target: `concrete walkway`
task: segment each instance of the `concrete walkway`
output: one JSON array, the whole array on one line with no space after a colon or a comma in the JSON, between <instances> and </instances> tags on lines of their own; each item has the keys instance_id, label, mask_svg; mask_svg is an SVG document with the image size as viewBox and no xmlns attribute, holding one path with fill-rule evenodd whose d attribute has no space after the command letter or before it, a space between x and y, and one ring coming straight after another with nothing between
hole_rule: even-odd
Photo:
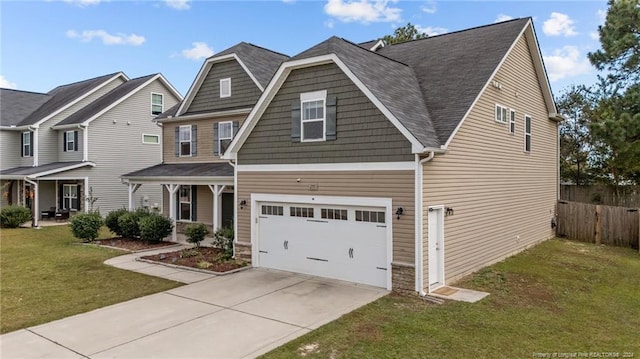
<instances>
[{"instance_id":1,"label":"concrete walkway","mask_svg":"<svg viewBox=\"0 0 640 359\"><path fill-rule=\"evenodd\" d=\"M252 269L224 276L216 276L171 268L135 261L135 257L157 252L153 251L116 257L108 261L111 265L192 284L37 326L17 331L0 336L0 357L7 358L252 358L265 353L287 342L387 294L387 290L286 272L258 269Z\"/></svg>"}]
</instances>

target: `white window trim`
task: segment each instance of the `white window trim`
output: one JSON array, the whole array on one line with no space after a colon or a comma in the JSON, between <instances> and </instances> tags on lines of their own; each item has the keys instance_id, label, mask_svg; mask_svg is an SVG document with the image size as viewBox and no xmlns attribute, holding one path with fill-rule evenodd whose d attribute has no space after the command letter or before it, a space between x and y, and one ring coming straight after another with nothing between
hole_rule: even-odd
<instances>
[{"instance_id":1,"label":"white window trim","mask_svg":"<svg viewBox=\"0 0 640 359\"><path fill-rule=\"evenodd\" d=\"M141 140L143 144L151 144L155 145L156 144L160 144L160 136L155 134L147 134L143 133L142 135L141 133ZM144 138L148 136L151 137L155 137L157 140L157 142L146 142Z\"/></svg>"},{"instance_id":2,"label":"white window trim","mask_svg":"<svg viewBox=\"0 0 640 359\"><path fill-rule=\"evenodd\" d=\"M231 97L232 92L231 89L231 78L223 78L225 79L220 79L220 84L219 82L220 88L220 98L224 98ZM228 83L228 93L224 93L223 90L223 83Z\"/></svg>"},{"instance_id":3,"label":"white window trim","mask_svg":"<svg viewBox=\"0 0 640 359\"><path fill-rule=\"evenodd\" d=\"M178 137L179 135L179 148L180 156L178 157L191 157L192 149L191 151L192 141L192 126L190 125L180 125L179 128ZM182 152L182 143L184 142L188 142L190 143L190 147L189 152L187 155L183 155ZM188 141L180 139L180 132L181 134L183 128L188 128L189 137Z\"/></svg>"},{"instance_id":4,"label":"white window trim","mask_svg":"<svg viewBox=\"0 0 640 359\"><path fill-rule=\"evenodd\" d=\"M508 119L508 118L503 117L503 120L498 120L498 113L499 109L502 113L502 110L506 111L506 115L509 116L509 109L507 106L501 105L496 103L495 106L494 115L494 119L496 123L507 124L509 120Z\"/></svg>"},{"instance_id":5,"label":"white window trim","mask_svg":"<svg viewBox=\"0 0 640 359\"><path fill-rule=\"evenodd\" d=\"M75 130L71 130L73 131L66 131L66 140L65 144L66 148L66 152L71 152L75 151ZM71 148L69 148L69 144L71 143Z\"/></svg>"},{"instance_id":6,"label":"white window trim","mask_svg":"<svg viewBox=\"0 0 640 359\"><path fill-rule=\"evenodd\" d=\"M25 131L27 132L22 132L21 137L22 135L22 143L23 141L22 148L22 157L31 157L31 145L32 147L31 138L31 132L29 131ZM25 152L25 147L27 147L28 145L29 150Z\"/></svg>"},{"instance_id":7,"label":"white window trim","mask_svg":"<svg viewBox=\"0 0 640 359\"><path fill-rule=\"evenodd\" d=\"M300 94L300 121L301 119L300 128L300 142L321 142L326 141L326 106L327 108L326 99L327 93L326 89L321 91L305 93ZM313 102L316 101L323 101L323 115L322 119L304 120L304 104L308 102ZM305 139L304 132L304 123L309 122L319 122L322 121L323 127L323 133L322 138L314 139Z\"/></svg>"},{"instance_id":8,"label":"white window trim","mask_svg":"<svg viewBox=\"0 0 640 359\"><path fill-rule=\"evenodd\" d=\"M73 203L73 199L74 199L78 200L76 201L78 205L80 204L80 200L77 196L77 189L78 185L76 184L63 184L63 194L62 192L63 199L62 204L63 202L63 209L74 210L76 211L80 209L78 208L72 208ZM73 188L70 192L70 196L66 196L66 188ZM67 199L69 199L68 206L70 208L67 208Z\"/></svg>"},{"instance_id":9,"label":"white window trim","mask_svg":"<svg viewBox=\"0 0 640 359\"><path fill-rule=\"evenodd\" d=\"M193 198L192 187L188 185L181 185L178 191L178 220L184 222L192 222L193 207ZM182 218L182 204L184 203L188 203L190 208L189 213L189 218L187 219ZM187 188L189 192L189 201L182 201L182 196L180 195L180 191L181 191L183 187Z\"/></svg>"},{"instance_id":10,"label":"white window trim","mask_svg":"<svg viewBox=\"0 0 640 359\"><path fill-rule=\"evenodd\" d=\"M514 109L510 109L509 112L509 133L511 134L515 134L516 128L516 112Z\"/></svg>"},{"instance_id":11,"label":"white window trim","mask_svg":"<svg viewBox=\"0 0 640 359\"><path fill-rule=\"evenodd\" d=\"M150 96L151 96L151 114L152 116L156 116L164 112L164 95L165 94L152 92ZM153 99L154 95L159 95L161 98L161 109L160 113L156 114L154 114L153 107L154 109L154 104Z\"/></svg>"},{"instance_id":12,"label":"white window trim","mask_svg":"<svg viewBox=\"0 0 640 359\"><path fill-rule=\"evenodd\" d=\"M529 115L525 114L524 116L523 131L523 151L526 153L531 153L532 145L532 135L531 130L533 125L532 121L532 117ZM530 129L528 133L527 130L527 119L529 119L530 123L529 128L530 126ZM527 149L527 137L529 137L529 149Z\"/></svg>"},{"instance_id":13,"label":"white window trim","mask_svg":"<svg viewBox=\"0 0 640 359\"><path fill-rule=\"evenodd\" d=\"M233 140L233 121L221 121L223 122L218 122L217 127L218 125L218 140L216 145L218 146L218 154L221 156L223 154L221 148L221 141L224 140ZM222 124L229 125L230 127L230 134L232 134L228 137L222 137L221 134L222 134L221 127Z\"/></svg>"}]
</instances>

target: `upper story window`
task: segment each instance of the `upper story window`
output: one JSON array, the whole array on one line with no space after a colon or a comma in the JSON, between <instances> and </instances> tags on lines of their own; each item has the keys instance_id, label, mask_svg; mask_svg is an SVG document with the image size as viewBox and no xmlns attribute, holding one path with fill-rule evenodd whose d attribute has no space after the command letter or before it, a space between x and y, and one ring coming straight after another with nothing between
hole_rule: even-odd
<instances>
[{"instance_id":1,"label":"upper story window","mask_svg":"<svg viewBox=\"0 0 640 359\"><path fill-rule=\"evenodd\" d=\"M320 92L306 93L301 95L301 139L303 142L310 141L325 141L325 111L326 91L318 91Z\"/></svg>"},{"instance_id":2,"label":"upper story window","mask_svg":"<svg viewBox=\"0 0 640 359\"><path fill-rule=\"evenodd\" d=\"M78 132L79 131L76 130L72 131L64 131L63 134L63 139L62 143L63 151L66 152L77 151L78 149Z\"/></svg>"},{"instance_id":3,"label":"upper story window","mask_svg":"<svg viewBox=\"0 0 640 359\"><path fill-rule=\"evenodd\" d=\"M218 137L219 135L218 142L219 154L223 154L226 150L231 142L233 138L233 122L230 121L226 122L222 122L218 123Z\"/></svg>"},{"instance_id":4,"label":"upper story window","mask_svg":"<svg viewBox=\"0 0 640 359\"><path fill-rule=\"evenodd\" d=\"M157 115L161 114L164 110L163 101L163 94L156 93L152 93L151 96L151 111L152 115Z\"/></svg>"},{"instance_id":5,"label":"upper story window","mask_svg":"<svg viewBox=\"0 0 640 359\"><path fill-rule=\"evenodd\" d=\"M496 122L505 123L509 122L509 109L506 107L496 104L495 107L495 118Z\"/></svg>"},{"instance_id":6,"label":"upper story window","mask_svg":"<svg viewBox=\"0 0 640 359\"><path fill-rule=\"evenodd\" d=\"M29 157L33 155L33 148L32 141L33 135L31 131L27 131L22 133L22 157Z\"/></svg>"},{"instance_id":7,"label":"upper story window","mask_svg":"<svg viewBox=\"0 0 640 359\"><path fill-rule=\"evenodd\" d=\"M192 136L191 125L184 126L179 126L179 156L191 156L191 144Z\"/></svg>"},{"instance_id":8,"label":"upper story window","mask_svg":"<svg viewBox=\"0 0 640 359\"><path fill-rule=\"evenodd\" d=\"M516 114L515 110L510 110L509 128L509 132L512 134L516 133L515 132L516 126Z\"/></svg>"},{"instance_id":9,"label":"upper story window","mask_svg":"<svg viewBox=\"0 0 640 359\"><path fill-rule=\"evenodd\" d=\"M220 79L220 98L230 97L231 95L231 78Z\"/></svg>"},{"instance_id":10,"label":"upper story window","mask_svg":"<svg viewBox=\"0 0 640 359\"><path fill-rule=\"evenodd\" d=\"M531 135L532 119L530 116L526 115L524 117L524 151L527 152L531 152Z\"/></svg>"}]
</instances>

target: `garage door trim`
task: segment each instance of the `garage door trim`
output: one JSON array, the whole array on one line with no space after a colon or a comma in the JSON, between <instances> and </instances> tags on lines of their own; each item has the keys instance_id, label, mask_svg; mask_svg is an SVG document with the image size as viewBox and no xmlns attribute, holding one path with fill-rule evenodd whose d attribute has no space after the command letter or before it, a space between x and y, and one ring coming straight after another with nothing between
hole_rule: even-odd
<instances>
[{"instance_id":1,"label":"garage door trim","mask_svg":"<svg viewBox=\"0 0 640 359\"><path fill-rule=\"evenodd\" d=\"M392 207L392 198L359 197L335 196L292 195L272 194L257 194L251 194L251 233L252 263L258 267L260 266L257 240L258 236L258 229L257 222L259 214L258 202L271 202L322 205L333 205L365 207L380 207L385 208L386 240L386 263L388 269L386 275L386 288L391 291L391 281L392 277L391 268L391 264L393 249L392 244L393 214Z\"/></svg>"}]
</instances>

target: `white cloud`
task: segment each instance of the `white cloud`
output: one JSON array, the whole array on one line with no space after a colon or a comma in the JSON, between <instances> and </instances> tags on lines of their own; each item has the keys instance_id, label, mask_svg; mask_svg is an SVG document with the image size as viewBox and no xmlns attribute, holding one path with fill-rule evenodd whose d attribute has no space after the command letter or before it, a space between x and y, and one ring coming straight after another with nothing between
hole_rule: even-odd
<instances>
[{"instance_id":1,"label":"white cloud","mask_svg":"<svg viewBox=\"0 0 640 359\"><path fill-rule=\"evenodd\" d=\"M169 7L179 10L186 10L190 9L191 5L191 3L190 5L191 0L164 0L165 4Z\"/></svg>"},{"instance_id":2,"label":"white cloud","mask_svg":"<svg viewBox=\"0 0 640 359\"><path fill-rule=\"evenodd\" d=\"M282 2L288 4L292 4L296 2L296 0L281 0Z\"/></svg>"},{"instance_id":3,"label":"white cloud","mask_svg":"<svg viewBox=\"0 0 640 359\"><path fill-rule=\"evenodd\" d=\"M597 10L596 14L600 23L604 24L604 23L606 19L607 11L605 10L600 9L598 10Z\"/></svg>"},{"instance_id":4,"label":"white cloud","mask_svg":"<svg viewBox=\"0 0 640 359\"><path fill-rule=\"evenodd\" d=\"M427 0L423 5L421 8L421 10L429 14L433 14L437 12L437 8L436 3L434 0Z\"/></svg>"},{"instance_id":5,"label":"white cloud","mask_svg":"<svg viewBox=\"0 0 640 359\"><path fill-rule=\"evenodd\" d=\"M557 36L561 35L566 36L573 36L578 34L575 30L574 26L574 22L568 15L556 12L552 12L550 18L543 23L543 31L546 35L551 36Z\"/></svg>"},{"instance_id":6,"label":"white cloud","mask_svg":"<svg viewBox=\"0 0 640 359\"><path fill-rule=\"evenodd\" d=\"M390 5L395 4L398 0L361 0L357 1L347 0L328 0L324 7L325 13L338 19L343 22L360 22L364 23L379 22L395 22L401 20L401 9Z\"/></svg>"},{"instance_id":7,"label":"white cloud","mask_svg":"<svg viewBox=\"0 0 640 359\"><path fill-rule=\"evenodd\" d=\"M80 33L74 30L67 30L66 37L74 39L79 39L84 42L89 42L96 38L101 39L103 44L108 45L125 45L140 46L145 42L145 38L142 36L134 34L126 35L128 34L119 33L114 35L102 30L85 30Z\"/></svg>"},{"instance_id":8,"label":"white cloud","mask_svg":"<svg viewBox=\"0 0 640 359\"><path fill-rule=\"evenodd\" d=\"M431 26L424 27L417 25L416 28L420 33L425 33L429 36L434 36L442 34L449 32L449 29L443 27Z\"/></svg>"},{"instance_id":9,"label":"white cloud","mask_svg":"<svg viewBox=\"0 0 640 359\"><path fill-rule=\"evenodd\" d=\"M64 0L64 2L75 5L81 7L85 7L93 5L97 5L103 1L104 0Z\"/></svg>"},{"instance_id":10,"label":"white cloud","mask_svg":"<svg viewBox=\"0 0 640 359\"><path fill-rule=\"evenodd\" d=\"M206 43L202 42L192 42L192 48L188 49L185 49L181 51L182 56L188 59L196 60L200 60L212 56L214 53L213 49L209 47Z\"/></svg>"},{"instance_id":11,"label":"white cloud","mask_svg":"<svg viewBox=\"0 0 640 359\"><path fill-rule=\"evenodd\" d=\"M334 28L334 21L332 19L328 19L330 20L327 20L324 24L327 28L332 29Z\"/></svg>"},{"instance_id":12,"label":"white cloud","mask_svg":"<svg viewBox=\"0 0 640 359\"><path fill-rule=\"evenodd\" d=\"M593 31L589 33L590 38L593 40L599 40L599 33L597 31Z\"/></svg>"},{"instance_id":13,"label":"white cloud","mask_svg":"<svg viewBox=\"0 0 640 359\"><path fill-rule=\"evenodd\" d=\"M502 22L510 20L514 19L513 18L512 16L505 14L499 14L494 21L494 23Z\"/></svg>"},{"instance_id":14,"label":"white cloud","mask_svg":"<svg viewBox=\"0 0 640 359\"><path fill-rule=\"evenodd\" d=\"M0 75L0 88L15 89L17 88L17 85L13 82L12 82L7 79L2 75Z\"/></svg>"},{"instance_id":15,"label":"white cloud","mask_svg":"<svg viewBox=\"0 0 640 359\"><path fill-rule=\"evenodd\" d=\"M580 52L576 46L565 46L560 49L555 49L551 55L543 56L545 64L550 81L556 81L565 78L589 73L594 71L585 55L580 53Z\"/></svg>"}]
</instances>

